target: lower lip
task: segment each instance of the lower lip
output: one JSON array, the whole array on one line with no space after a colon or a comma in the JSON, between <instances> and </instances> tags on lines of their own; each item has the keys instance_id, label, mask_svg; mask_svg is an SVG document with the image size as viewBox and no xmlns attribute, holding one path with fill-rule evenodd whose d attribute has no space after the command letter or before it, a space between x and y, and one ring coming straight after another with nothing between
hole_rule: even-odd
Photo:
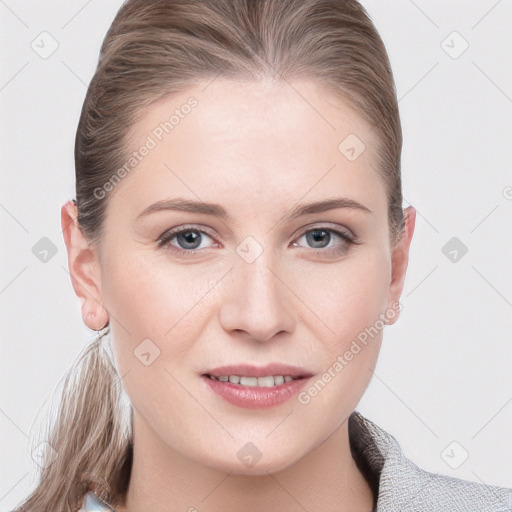
<instances>
[{"instance_id":1,"label":"lower lip","mask_svg":"<svg viewBox=\"0 0 512 512\"><path fill-rule=\"evenodd\" d=\"M290 381L281 385L270 387L255 387L243 386L229 382L224 382L212 379L203 375L201 377L212 390L233 405L240 407L254 409L260 409L274 407L279 405L287 401L297 394L305 385L309 381L309 377Z\"/></svg>"}]
</instances>

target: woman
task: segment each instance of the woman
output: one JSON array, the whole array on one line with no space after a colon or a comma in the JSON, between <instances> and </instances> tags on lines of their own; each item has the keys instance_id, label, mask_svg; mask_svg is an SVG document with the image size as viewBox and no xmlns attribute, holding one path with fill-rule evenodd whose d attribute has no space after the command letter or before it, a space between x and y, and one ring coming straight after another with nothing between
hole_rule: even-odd
<instances>
[{"instance_id":1,"label":"woman","mask_svg":"<svg viewBox=\"0 0 512 512\"><path fill-rule=\"evenodd\" d=\"M62 206L62 223L73 287L82 304L83 323L101 334L83 356L76 382L69 378L39 486L18 510L114 510L118 512L185 510L351 510L355 511L426 510L512 510L512 491L425 472L404 457L395 439L355 410L370 381L381 347L383 326L397 322L416 213L413 207L402 210L400 163L402 136L393 77L383 43L363 8L354 0L241 0L163 1L129 0L122 6L103 43L98 68L87 93L76 137L76 199ZM128 427L123 423L122 390L130 399ZM111 334L112 356L104 355L102 338Z\"/></svg>"}]
</instances>

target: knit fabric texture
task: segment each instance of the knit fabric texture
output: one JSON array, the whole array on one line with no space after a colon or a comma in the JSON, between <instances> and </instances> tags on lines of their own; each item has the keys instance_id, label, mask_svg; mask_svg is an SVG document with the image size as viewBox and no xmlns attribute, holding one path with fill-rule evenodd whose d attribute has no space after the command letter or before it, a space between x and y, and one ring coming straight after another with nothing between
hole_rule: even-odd
<instances>
[{"instance_id":1,"label":"knit fabric texture","mask_svg":"<svg viewBox=\"0 0 512 512\"><path fill-rule=\"evenodd\" d=\"M404 455L397 441L393 436L355 410L349 418L349 437L354 458L373 485L376 498L375 512L512 512L512 489L478 483L422 470Z\"/></svg>"}]
</instances>

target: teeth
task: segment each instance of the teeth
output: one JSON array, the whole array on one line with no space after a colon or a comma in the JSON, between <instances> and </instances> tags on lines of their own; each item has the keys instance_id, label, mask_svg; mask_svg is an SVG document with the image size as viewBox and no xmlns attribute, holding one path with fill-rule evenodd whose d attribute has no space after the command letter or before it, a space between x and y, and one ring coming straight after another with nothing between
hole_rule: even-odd
<instances>
[{"instance_id":1,"label":"teeth","mask_svg":"<svg viewBox=\"0 0 512 512\"><path fill-rule=\"evenodd\" d=\"M253 377L240 376L234 375L228 376L221 376L217 377L213 376L208 376L213 380L218 380L222 382L228 382L244 386L251 387L269 387L278 386L291 381L294 380L291 376L285 376L279 375L275 376Z\"/></svg>"},{"instance_id":2,"label":"teeth","mask_svg":"<svg viewBox=\"0 0 512 512\"><path fill-rule=\"evenodd\" d=\"M258 378L254 377L241 377L240 380L240 384L244 386L254 387L258 386Z\"/></svg>"},{"instance_id":3,"label":"teeth","mask_svg":"<svg viewBox=\"0 0 512 512\"><path fill-rule=\"evenodd\" d=\"M285 381L284 377L282 376L274 376L274 381L275 385L282 385Z\"/></svg>"},{"instance_id":4,"label":"teeth","mask_svg":"<svg viewBox=\"0 0 512 512\"><path fill-rule=\"evenodd\" d=\"M273 387L274 385L274 377L272 376L268 376L266 377L260 377L257 379L257 383L259 387Z\"/></svg>"}]
</instances>

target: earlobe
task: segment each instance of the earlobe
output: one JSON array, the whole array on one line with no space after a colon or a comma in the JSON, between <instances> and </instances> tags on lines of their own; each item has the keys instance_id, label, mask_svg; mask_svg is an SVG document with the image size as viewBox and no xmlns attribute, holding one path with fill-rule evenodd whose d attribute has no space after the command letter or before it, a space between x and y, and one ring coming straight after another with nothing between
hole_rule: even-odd
<instances>
[{"instance_id":1,"label":"earlobe","mask_svg":"<svg viewBox=\"0 0 512 512\"><path fill-rule=\"evenodd\" d=\"M72 285L75 293L82 303L81 309L83 322L91 329L97 331L102 329L108 325L108 313L102 304L101 295L101 277L99 264L96 253L81 231L77 219L77 207L75 201L69 200L61 207L61 225L68 256L68 264Z\"/></svg>"},{"instance_id":2,"label":"earlobe","mask_svg":"<svg viewBox=\"0 0 512 512\"><path fill-rule=\"evenodd\" d=\"M397 305L402 294L409 258L409 251L415 226L416 215L416 211L414 207L410 206L404 210L404 229L402 235L394 248L392 252L390 289L388 301L388 308L397 311ZM397 313L388 323L388 325L395 323L399 316Z\"/></svg>"}]
</instances>

